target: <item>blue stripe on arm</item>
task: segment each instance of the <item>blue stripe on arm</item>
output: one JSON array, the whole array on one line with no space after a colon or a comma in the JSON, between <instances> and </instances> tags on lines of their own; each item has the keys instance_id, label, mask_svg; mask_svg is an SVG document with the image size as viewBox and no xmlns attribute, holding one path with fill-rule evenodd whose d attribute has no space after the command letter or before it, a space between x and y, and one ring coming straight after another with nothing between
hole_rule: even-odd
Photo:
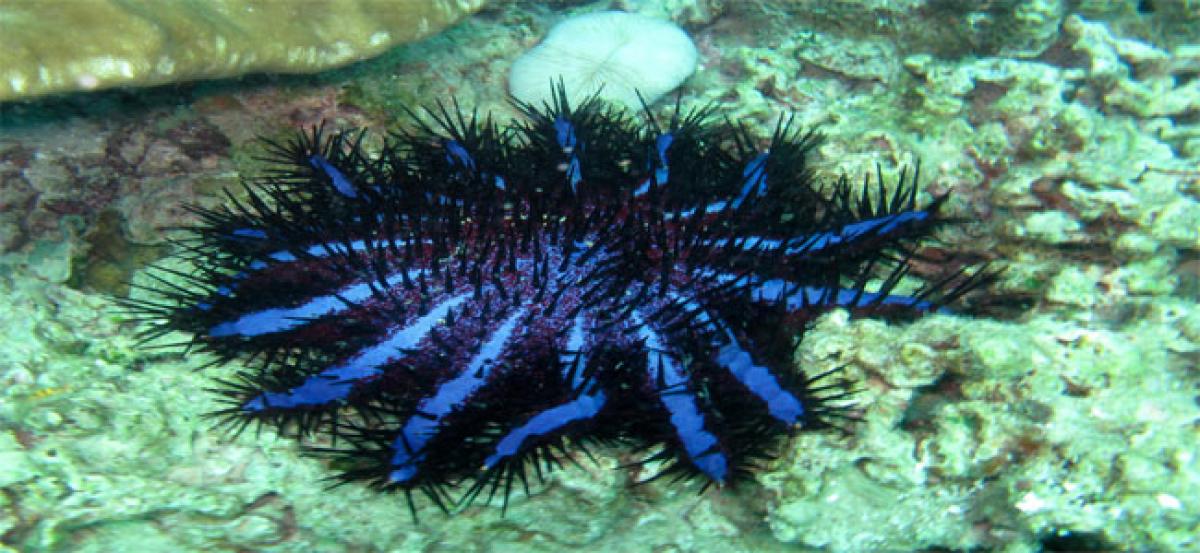
<instances>
[{"instance_id":1,"label":"blue stripe on arm","mask_svg":"<svg viewBox=\"0 0 1200 553\"><path fill-rule=\"evenodd\" d=\"M922 300L912 296L874 293L875 292L861 292L851 289L838 289L834 299L835 303L839 306L851 308L879 305L900 306L921 311L929 311L934 310L934 306L931 302ZM800 293L806 294L810 297L820 294L827 293L827 289L816 287L805 287ZM943 308L937 308L936 312L949 312Z\"/></svg>"},{"instance_id":2,"label":"blue stripe on arm","mask_svg":"<svg viewBox=\"0 0 1200 553\"><path fill-rule=\"evenodd\" d=\"M564 379L571 378L570 384L572 389L577 389L584 383L584 369L589 361L584 351L586 343L586 334L584 328L585 321L583 315L577 315L572 323L564 354L560 356Z\"/></svg>"},{"instance_id":3,"label":"blue stripe on arm","mask_svg":"<svg viewBox=\"0 0 1200 553\"><path fill-rule=\"evenodd\" d=\"M748 236L730 239L724 238L708 240L701 242L702 245L720 248L730 247L744 251L767 250L772 250L779 247L784 243L780 240L751 235Z\"/></svg>"},{"instance_id":4,"label":"blue stripe on arm","mask_svg":"<svg viewBox=\"0 0 1200 553\"><path fill-rule=\"evenodd\" d=\"M688 457L694 466L718 484L723 483L728 476L728 461L719 448L717 438L705 428L704 414L700 410L696 402L696 396L687 390L688 378L682 367L668 355L663 354L664 342L657 332L650 328L636 312L632 318L635 325L639 326L638 334L644 340L647 353L647 369L653 375L660 375L669 391L661 393L659 398L669 414L671 423Z\"/></svg>"},{"instance_id":5,"label":"blue stripe on arm","mask_svg":"<svg viewBox=\"0 0 1200 553\"><path fill-rule=\"evenodd\" d=\"M357 194L356 189L348 178L325 158L319 154L312 154L309 159L310 164L313 168L323 172L330 180L333 187L336 191L344 196L351 198L356 198Z\"/></svg>"},{"instance_id":6,"label":"blue stripe on arm","mask_svg":"<svg viewBox=\"0 0 1200 553\"><path fill-rule=\"evenodd\" d=\"M513 312L492 334L464 369L454 378L439 385L433 396L425 398L417 406L418 414L410 418L392 444L393 456L391 462L392 470L389 475L390 482L408 482L418 474L420 461L424 458L423 447L435 436L443 418L461 405L485 383L496 360L501 356L519 321L526 313L526 309L518 309Z\"/></svg>"},{"instance_id":7,"label":"blue stripe on arm","mask_svg":"<svg viewBox=\"0 0 1200 553\"><path fill-rule=\"evenodd\" d=\"M446 160L451 165L459 165L468 171L474 171L475 167L474 159L462 144L454 140L445 140L444 145L446 152Z\"/></svg>"},{"instance_id":8,"label":"blue stripe on arm","mask_svg":"<svg viewBox=\"0 0 1200 553\"><path fill-rule=\"evenodd\" d=\"M674 141L674 137L672 133L665 133L657 137L656 142L656 150L658 158L658 164L655 170L655 181L658 186L662 186L667 183L669 176L669 164L667 155L667 151Z\"/></svg>"},{"instance_id":9,"label":"blue stripe on arm","mask_svg":"<svg viewBox=\"0 0 1200 553\"><path fill-rule=\"evenodd\" d=\"M232 282L212 290L215 294L228 297L233 294L239 283L250 276L251 272L258 271L269 268L269 264L260 259L255 259L242 271L232 277ZM331 253L346 251L346 245L341 242L323 242L325 243L306 247L305 253L314 258L322 258L329 257ZM266 254L266 258L279 263L291 263L299 260L293 253L286 250L281 250ZM389 244L395 247L408 246L408 240L397 240L380 239L371 241L371 246L380 250ZM363 252L367 250L367 242L360 240L349 241L349 251L356 252ZM236 330L236 326L224 326L222 330L217 330L217 337L232 335L241 331ZM200 311L210 311L213 303L206 301L196 304ZM261 233L257 229L237 229L233 233L246 232ZM281 313L281 318L290 316L286 313ZM266 234L262 233L262 238L266 239Z\"/></svg>"},{"instance_id":10,"label":"blue stripe on arm","mask_svg":"<svg viewBox=\"0 0 1200 553\"><path fill-rule=\"evenodd\" d=\"M553 124L556 134L556 140L560 148L565 150L572 149L576 146L576 137L572 123L564 117L560 115L555 120Z\"/></svg>"},{"instance_id":11,"label":"blue stripe on arm","mask_svg":"<svg viewBox=\"0 0 1200 553\"><path fill-rule=\"evenodd\" d=\"M578 183L582 181L581 168L579 160L576 156L572 156L567 167L566 173L572 193L577 193Z\"/></svg>"},{"instance_id":12,"label":"blue stripe on arm","mask_svg":"<svg viewBox=\"0 0 1200 553\"><path fill-rule=\"evenodd\" d=\"M728 333L728 342L719 349L716 360L756 396L766 403L771 416L790 426L798 424L804 415L805 410L800 400L781 386L778 380L767 367L755 364L748 351L741 346L733 335Z\"/></svg>"},{"instance_id":13,"label":"blue stripe on arm","mask_svg":"<svg viewBox=\"0 0 1200 553\"><path fill-rule=\"evenodd\" d=\"M266 232L262 230L253 228L238 228L240 229L235 229L229 234L233 237L238 238L261 239L266 239L268 236Z\"/></svg>"},{"instance_id":14,"label":"blue stripe on arm","mask_svg":"<svg viewBox=\"0 0 1200 553\"><path fill-rule=\"evenodd\" d=\"M307 256L318 258L325 258L337 253L363 252L368 250L368 246L373 249L382 249L390 244L399 247L408 245L410 241L383 238L373 240L369 243L360 239L351 241L347 243L334 241L315 244L309 246L302 250ZM266 255L269 259L279 262L292 262L298 260L297 256L287 250L280 250ZM426 239L425 244L430 242Z\"/></svg>"},{"instance_id":15,"label":"blue stripe on arm","mask_svg":"<svg viewBox=\"0 0 1200 553\"><path fill-rule=\"evenodd\" d=\"M768 157L768 153L761 153L749 162L748 162L743 171L743 185L738 197L731 203L734 208L738 208L751 193L760 197L766 194L767 190L767 177L765 169L765 164Z\"/></svg>"},{"instance_id":16,"label":"blue stripe on arm","mask_svg":"<svg viewBox=\"0 0 1200 553\"><path fill-rule=\"evenodd\" d=\"M491 468L503 461L519 453L529 439L548 435L559 430L572 422L590 419L596 416L606 403L606 397L602 390L589 394L583 394L568 402L554 406L538 413L523 424L509 431L497 442L494 452L485 459L485 468ZM571 379L569 383L572 390L578 390L584 383L583 369L587 364L587 358L584 352L587 336L585 329L585 319L583 315L577 315L572 322L560 360L564 379Z\"/></svg>"},{"instance_id":17,"label":"blue stripe on arm","mask_svg":"<svg viewBox=\"0 0 1200 553\"><path fill-rule=\"evenodd\" d=\"M708 215L723 211L729 206L729 202L719 201L704 206L701 208L693 208L680 211L677 217L675 213L665 213L664 218L668 220L672 220L676 218L685 219L692 217L698 212L704 215Z\"/></svg>"},{"instance_id":18,"label":"blue stripe on arm","mask_svg":"<svg viewBox=\"0 0 1200 553\"><path fill-rule=\"evenodd\" d=\"M927 211L909 211L861 221L845 225L837 230L806 235L786 240L770 239L762 237L750 236L740 239L714 239L700 242L704 245L714 247L731 247L745 251L783 247L785 255L808 255L841 245L852 245L855 241L879 238L898 231L904 225L927 221L932 214ZM691 216L694 210L680 214L684 217ZM738 206L744 195L734 202L733 207Z\"/></svg>"},{"instance_id":19,"label":"blue stripe on arm","mask_svg":"<svg viewBox=\"0 0 1200 553\"><path fill-rule=\"evenodd\" d=\"M645 195L649 190L651 182L651 178L645 178L635 190L634 189L633 196L638 197Z\"/></svg>"},{"instance_id":20,"label":"blue stripe on arm","mask_svg":"<svg viewBox=\"0 0 1200 553\"><path fill-rule=\"evenodd\" d=\"M366 283L358 283L339 290L337 293L317 296L297 307L265 309L244 315L233 321L222 322L211 327L208 333L211 337L241 336L250 337L286 331L306 323L313 319L339 313L349 308L349 302L357 302L370 298L373 293L370 285ZM404 281L404 275L398 273L387 276L386 283L391 286L398 285ZM406 272L409 279L417 278L427 270L421 269Z\"/></svg>"},{"instance_id":21,"label":"blue stripe on arm","mask_svg":"<svg viewBox=\"0 0 1200 553\"><path fill-rule=\"evenodd\" d=\"M327 369L316 375L309 377L299 386L283 392L266 392L255 397L243 404L242 409L249 412L258 412L270 408L288 408L320 405L344 399L357 381L380 374L380 368L391 360L404 355L404 350L413 348L430 333L433 327L445 319L450 310L468 299L470 294L466 293L446 299L425 315L418 318L409 325L397 329L380 342L361 350L343 364Z\"/></svg>"},{"instance_id":22,"label":"blue stripe on arm","mask_svg":"<svg viewBox=\"0 0 1200 553\"><path fill-rule=\"evenodd\" d=\"M578 143L573 124L560 114L553 123L557 143L564 153L570 157L564 168L572 193L577 193L577 185L582 179L580 162L577 154L580 147Z\"/></svg>"},{"instance_id":23,"label":"blue stripe on arm","mask_svg":"<svg viewBox=\"0 0 1200 553\"><path fill-rule=\"evenodd\" d=\"M772 279L755 284L751 291L753 299L757 301L786 301L787 309L794 310L816 306L832 306L849 308L868 307L882 305L903 307L920 311L933 311L941 313L950 313L945 307L937 307L931 302L911 296L895 294L883 294L852 289L811 286L799 286L794 283L778 279Z\"/></svg>"},{"instance_id":24,"label":"blue stripe on arm","mask_svg":"<svg viewBox=\"0 0 1200 553\"><path fill-rule=\"evenodd\" d=\"M897 231L903 225L927 221L932 216L930 212L917 210L902 212L848 224L837 230L803 236L789 240L785 251L786 255L811 254L835 246L852 243L857 240L880 238Z\"/></svg>"},{"instance_id":25,"label":"blue stripe on arm","mask_svg":"<svg viewBox=\"0 0 1200 553\"><path fill-rule=\"evenodd\" d=\"M529 439L551 434L573 422L590 419L596 416L606 403L605 393L598 391L594 394L582 395L571 401L550 408L540 412L525 423L508 432L497 444L493 453L484 460L485 468L492 468L502 461L517 454Z\"/></svg>"},{"instance_id":26,"label":"blue stripe on arm","mask_svg":"<svg viewBox=\"0 0 1200 553\"><path fill-rule=\"evenodd\" d=\"M726 328L725 332L727 340L718 350L715 360L756 396L766 404L770 413L773 417L790 426L799 423L804 414L804 409L800 401L791 393L783 389L778 380L768 367L755 364L749 352L741 346L734 334ZM698 312L694 319L707 325L712 322L708 315L695 300L682 298L672 293L670 297L687 308ZM719 282L731 282L745 279L750 277L718 273L709 275Z\"/></svg>"}]
</instances>

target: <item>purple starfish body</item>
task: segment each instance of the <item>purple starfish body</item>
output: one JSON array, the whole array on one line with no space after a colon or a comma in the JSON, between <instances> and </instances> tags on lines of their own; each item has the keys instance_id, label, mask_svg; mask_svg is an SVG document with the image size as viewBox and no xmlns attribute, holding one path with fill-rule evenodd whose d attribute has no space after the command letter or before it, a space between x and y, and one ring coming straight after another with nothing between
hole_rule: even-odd
<instances>
[{"instance_id":1,"label":"purple starfish body","mask_svg":"<svg viewBox=\"0 0 1200 553\"><path fill-rule=\"evenodd\" d=\"M186 276L195 288L172 284L160 302L136 302L135 307L164 322L153 331L189 330L197 347L248 367L223 389L231 404L219 414L242 425L258 421L307 435L327 431L339 444L320 450L336 456L344 477L406 492L419 489L445 508L447 484L474 478L464 500L526 482L526 467L551 468L567 455L567 442L628 442L666 464L662 472L724 485L770 454L772 439L800 429L826 427L844 410L845 386L803 374L790 355L808 320L827 310L928 312L978 284L981 278L947 279L909 295L893 293L917 241L932 232L940 200L918 209L915 182L902 178L892 191L852 197L845 179L823 190L804 162L817 140L781 121L767 149L754 148L748 131L708 121L707 110L641 124L593 99L573 109L561 94L553 106L522 106L528 121L502 127L444 108L430 112L435 122L392 137L370 154L361 133L305 134L288 144L270 144L275 171L247 184L246 199L201 214L197 243L185 245L197 272Z\"/></svg>"}]
</instances>

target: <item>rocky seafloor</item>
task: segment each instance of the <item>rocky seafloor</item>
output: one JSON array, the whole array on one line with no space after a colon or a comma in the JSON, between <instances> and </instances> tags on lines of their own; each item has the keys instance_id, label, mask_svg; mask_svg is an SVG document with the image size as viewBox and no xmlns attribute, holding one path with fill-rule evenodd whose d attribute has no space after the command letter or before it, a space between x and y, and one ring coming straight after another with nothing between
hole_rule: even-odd
<instances>
[{"instance_id":1,"label":"rocky seafloor","mask_svg":"<svg viewBox=\"0 0 1200 553\"><path fill-rule=\"evenodd\" d=\"M530 550L698 551L1195 550L1200 546L1200 102L1200 8L1191 2L869 0L750 2L628 0L624 2L530 4L495 2L440 35L346 68L308 76L266 76L0 103L0 547L20 551L487 551ZM830 313L806 336L796 360L813 371L842 365L859 384L862 417L851 436L803 433L752 483L698 495L690 484L634 486L625 451L602 451L512 499L505 517L497 505L475 505L450 518L419 502L422 523L414 524L402 499L353 485L326 489L324 463L300 455L300 444L267 431L234 437L210 427L216 397L205 390L231 367L194 370L208 359L136 346L131 324L120 319L112 301L168 251L163 238L189 219L185 204L217 205L221 190L258 171L256 136L282 137L293 128L321 123L379 128L404 122L401 108L448 98L505 116L506 68L566 14L615 7L672 19L690 33L700 51L700 68L681 88L684 105L716 102L721 111L769 132L781 112L825 132L816 167L827 177L923 162L923 198L953 189L947 213L970 222L947 232L938 248L976 252L1007 267L976 316L932 315L904 325Z\"/></svg>"}]
</instances>

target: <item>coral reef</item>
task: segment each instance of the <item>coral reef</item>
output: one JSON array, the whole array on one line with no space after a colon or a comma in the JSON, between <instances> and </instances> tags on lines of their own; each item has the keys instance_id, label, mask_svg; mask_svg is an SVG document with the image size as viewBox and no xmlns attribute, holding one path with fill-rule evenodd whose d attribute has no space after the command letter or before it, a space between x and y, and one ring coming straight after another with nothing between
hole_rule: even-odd
<instances>
[{"instance_id":1,"label":"coral reef","mask_svg":"<svg viewBox=\"0 0 1200 553\"><path fill-rule=\"evenodd\" d=\"M429 36L482 6L484 0L328 0L301 2L248 2L241 0L192 3L169 8L152 1L93 0L82 2L15 1L0 6L0 48L6 59L0 70L0 102L52 93L126 86L144 86L211 78L231 77L254 72L304 73L335 67L374 55L398 44Z\"/></svg>"},{"instance_id":2,"label":"coral reef","mask_svg":"<svg viewBox=\"0 0 1200 553\"><path fill-rule=\"evenodd\" d=\"M841 311L820 318L796 355L807 368L843 366L861 385L862 422L852 436L805 435L751 484L697 495L691 486L629 486L633 475L611 468L633 460L622 451L603 449L512 500L505 519L498 504L475 505L450 520L422 511L423 526L411 525L402 501L351 486L325 491L318 480L330 470L271 432L234 438L210 430L200 415L216 407L203 375L172 352L136 350L95 285L110 271L145 278L139 267L165 253L160 240L185 215L162 210L191 201L220 203L215 191L258 169L250 139L328 120L341 126L394 123L398 107L454 93L467 105L494 106L504 117L505 74L563 15L544 6L506 4L482 12L439 36L317 79L205 90L141 104L116 95L91 96L79 103L117 102L119 110L78 109L0 128L0 313L0 383L0 545L23 551L116 550L135 542L173 550L558 550L569 548L676 551L804 549L1135 550L1191 550L1200 525L1196 362L1200 346L1200 126L1195 98L1198 3L1154 1L1031 2L1028 19L1009 1L861 0L732 3L628 0L621 5L680 23L698 45L699 69L682 87L684 103L718 102L736 120L765 133L784 112L827 133L814 167L824 175L858 174L880 162L885 176L918 158L924 161L922 198L954 189L945 212L972 222L942 236L943 247L1001 259L1007 267L992 302L975 315L935 315L910 324L853 319ZM89 269L145 249L144 259L107 270ZM605 3L569 6L569 13L612 8Z\"/></svg>"}]
</instances>

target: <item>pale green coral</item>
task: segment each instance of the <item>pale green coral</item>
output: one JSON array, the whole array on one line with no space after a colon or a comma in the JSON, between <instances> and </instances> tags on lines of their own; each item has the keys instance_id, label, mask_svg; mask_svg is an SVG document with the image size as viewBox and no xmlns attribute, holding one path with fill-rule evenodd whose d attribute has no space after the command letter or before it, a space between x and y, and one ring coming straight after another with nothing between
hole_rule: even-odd
<instances>
[{"instance_id":1,"label":"pale green coral","mask_svg":"<svg viewBox=\"0 0 1200 553\"><path fill-rule=\"evenodd\" d=\"M1081 236L1080 232L1082 225L1067 214L1060 211L1048 211L1033 214L1026 218L1023 224L1023 231L1029 235L1047 243L1056 244L1076 240ZM1020 235L1021 230L1015 234Z\"/></svg>"},{"instance_id":2,"label":"pale green coral","mask_svg":"<svg viewBox=\"0 0 1200 553\"><path fill-rule=\"evenodd\" d=\"M94 0L75 2L48 2L21 0L0 5L0 48L6 59L0 74L0 102L50 93L127 86L143 86L208 78L229 77L254 72L306 73L343 65L378 53L397 44L427 37L481 6L484 0L328 0L301 2L191 1L176 3L169 8L157 2Z\"/></svg>"},{"instance_id":3,"label":"pale green coral","mask_svg":"<svg viewBox=\"0 0 1200 553\"><path fill-rule=\"evenodd\" d=\"M1200 522L1189 502L1200 490L1200 474L1192 461L1200 454L1194 430L1200 411L1171 361L1170 351L1198 345L1181 337L1174 325L1197 312L1195 305L1174 303L1167 316L1119 331L1099 331L1044 316L1025 326L935 317L899 329L847 320L836 314L821 321L810 338L819 345L827 339L851 349L843 359L856 359L867 344L942 344L932 363L939 369L924 380L867 389L865 419L851 441L808 435L797 441L794 458L759 478L775 495L769 521L778 539L836 551L933 547L1038 550L1038 542L1064 528L1076 532L1101 531L1121 547L1180 550L1195 545L1193 529ZM944 377L941 371L977 365L953 396L921 409L920 384ZM812 366L828 355L825 346L804 346L799 359ZM903 355L876 361L890 374L911 371Z\"/></svg>"},{"instance_id":4,"label":"pale green coral","mask_svg":"<svg viewBox=\"0 0 1200 553\"><path fill-rule=\"evenodd\" d=\"M1169 244L1179 247L1195 249L1200 249L1200 204L1193 200L1180 198L1173 201L1162 207L1160 211L1151 214L1147 214L1151 235Z\"/></svg>"},{"instance_id":5,"label":"pale green coral","mask_svg":"<svg viewBox=\"0 0 1200 553\"><path fill-rule=\"evenodd\" d=\"M1101 293L1098 287L1101 276L1100 267L1079 267L1072 265L1063 268L1051 281L1046 297L1053 302L1080 307L1091 307L1100 303Z\"/></svg>"}]
</instances>

